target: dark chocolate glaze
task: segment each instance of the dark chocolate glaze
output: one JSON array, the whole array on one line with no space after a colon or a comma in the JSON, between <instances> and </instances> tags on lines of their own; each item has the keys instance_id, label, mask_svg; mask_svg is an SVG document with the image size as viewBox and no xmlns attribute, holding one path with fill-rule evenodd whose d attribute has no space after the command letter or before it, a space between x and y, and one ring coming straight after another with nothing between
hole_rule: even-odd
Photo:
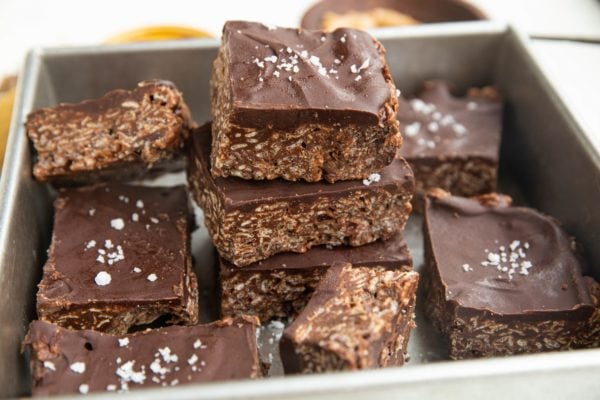
<instances>
[{"instance_id":1,"label":"dark chocolate glaze","mask_svg":"<svg viewBox=\"0 0 600 400\"><path fill-rule=\"evenodd\" d=\"M109 110L121 107L121 104L126 101L140 101L146 96L156 92L156 87L165 86L171 89L178 90L172 82L164 80L150 80L141 82L132 90L118 89L110 91L98 99L91 99L82 101L78 103L62 103L53 108L36 110L30 116L50 110L63 118L63 123L70 123L73 113L94 114L101 114Z\"/></svg>"},{"instance_id":2,"label":"dark chocolate glaze","mask_svg":"<svg viewBox=\"0 0 600 400\"><path fill-rule=\"evenodd\" d=\"M294 182L278 179L268 181L264 180L258 181L241 179L236 177L223 178L219 177L213 177L215 186L223 200L225 211L238 210L251 210L260 205L272 203L283 200L288 201L308 202L321 196L338 197L344 196L353 191L369 191L383 189L391 193L406 192L414 192L414 179L412 171L405 160L401 158L397 158L380 173L381 178L379 182L374 182L367 186L361 180L339 181L332 184L324 181L310 183L302 181ZM191 138L192 156L199 160L206 168L210 168L211 134L211 124L206 124L192 131Z\"/></svg>"},{"instance_id":3,"label":"dark chocolate glaze","mask_svg":"<svg viewBox=\"0 0 600 400\"><path fill-rule=\"evenodd\" d=\"M209 324L186 327L170 327L120 336L115 336L89 330L73 331L40 321L33 321L23 344L31 349L31 365L34 382L33 391L34 396L80 393L81 385L87 385L89 392L118 391L153 386L173 386L178 384L208 382L250 378L261 375L255 333L256 325L248 321L227 319ZM143 370L143 382L136 383L119 376L117 370L131 361L135 362L132 369L136 372ZM70 368L75 363L83 363L85 370L80 374ZM166 361L160 351L170 353ZM157 372L157 367L166 370ZM160 361L152 366L156 359Z\"/></svg>"},{"instance_id":4,"label":"dark chocolate glaze","mask_svg":"<svg viewBox=\"0 0 600 400\"><path fill-rule=\"evenodd\" d=\"M554 219L529 208L509 206L505 204L493 205L473 199L445 195L427 197L425 215L425 229L431 243L432 256L442 281L446 288L446 300L459 306L459 313L473 314L479 312L486 312L504 315L512 315L534 318L536 314L543 315L553 311L576 315L573 311L591 306L591 297L582 273L582 267L574 251L574 243ZM518 240L526 256L517 260L532 262L527 275L520 274L520 268L509 278L507 274L492 266L484 266L480 263L487 260L488 252L499 253L499 247L504 246L507 253L511 252L509 245ZM473 269L467 272L463 268L464 263ZM522 247L528 242L528 249Z\"/></svg>"},{"instance_id":5,"label":"dark chocolate glaze","mask_svg":"<svg viewBox=\"0 0 600 400\"><path fill-rule=\"evenodd\" d=\"M63 189L56 200L53 238L38 295L38 309L63 305L117 302L121 304L136 304L143 302L181 300L184 283L191 267L190 261L188 226L189 210L187 192L184 186L154 188L113 184L71 189ZM107 253L117 252L117 246L121 246L124 258L109 266L108 255L104 255L104 263L98 261L100 248ZM110 284L103 286L96 284L95 277L102 270L112 275ZM125 224L120 231L112 227L110 222L120 218ZM155 274L156 280L151 282L148 278L149 274ZM107 249L105 240L110 240L113 247ZM96 242L94 247L86 248L91 240ZM138 207L138 201L143 201L143 207ZM134 221L136 213L138 221Z\"/></svg>"},{"instance_id":6,"label":"dark chocolate glaze","mask_svg":"<svg viewBox=\"0 0 600 400\"><path fill-rule=\"evenodd\" d=\"M398 233L387 241L380 240L360 247L338 246L329 248L325 246L317 246L305 253L283 253L277 254L265 260L257 262L241 269L219 257L222 275L245 273L253 273L257 271L284 270L302 270L323 267L329 267L337 262L348 262L356 266L379 266L393 268L412 267L412 259L408 247L405 242L402 233Z\"/></svg>"},{"instance_id":7,"label":"dark chocolate glaze","mask_svg":"<svg viewBox=\"0 0 600 400\"><path fill-rule=\"evenodd\" d=\"M395 102L395 86L385 63L383 47L373 37L364 32L351 29L339 29L331 33L274 27L267 27L259 23L236 21L228 21L223 28L223 43L229 70L229 84L233 106L232 122L247 127L286 129L305 123L322 123L342 125L351 124L372 125L386 122L387 114L383 109L386 103ZM276 68L285 60L290 63L290 56L297 56L297 73ZM270 62L263 59L276 55L278 61ZM360 68L368 59L368 66L358 72L352 72ZM264 62L262 69L257 63Z\"/></svg>"},{"instance_id":8,"label":"dark chocolate glaze","mask_svg":"<svg viewBox=\"0 0 600 400\"><path fill-rule=\"evenodd\" d=\"M423 89L416 99L408 100L400 97L397 117L400 123L403 140L403 145L398 154L410 161L414 159L426 159L478 157L494 161L498 160L502 126L502 104L501 100L478 96L455 97L451 94L449 83L441 81L430 81L425 84ZM420 100L425 103L434 105L435 109L429 113L417 112L413 104ZM442 123L444 116L452 116L455 122ZM418 132L411 134L411 125L416 128L415 122L420 124ZM433 123L439 129L434 132L428 129L428 125ZM433 118L436 112L442 115L437 119ZM461 135L462 129L457 124L462 125L466 130Z\"/></svg>"}]
</instances>

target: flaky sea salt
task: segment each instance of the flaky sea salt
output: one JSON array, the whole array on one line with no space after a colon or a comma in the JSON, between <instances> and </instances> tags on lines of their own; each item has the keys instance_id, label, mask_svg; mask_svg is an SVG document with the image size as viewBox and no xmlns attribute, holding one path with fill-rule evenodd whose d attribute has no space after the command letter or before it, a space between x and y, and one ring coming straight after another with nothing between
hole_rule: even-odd
<instances>
[{"instance_id":1,"label":"flaky sea salt","mask_svg":"<svg viewBox=\"0 0 600 400\"><path fill-rule=\"evenodd\" d=\"M114 229L118 230L122 230L124 228L125 224L123 219L121 218L115 218L117 219L112 219L110 222L110 226Z\"/></svg>"},{"instance_id":2,"label":"flaky sea salt","mask_svg":"<svg viewBox=\"0 0 600 400\"><path fill-rule=\"evenodd\" d=\"M95 280L95 283L99 286L105 286L111 283L111 276L108 272L104 271L100 271L96 276L94 280Z\"/></svg>"}]
</instances>

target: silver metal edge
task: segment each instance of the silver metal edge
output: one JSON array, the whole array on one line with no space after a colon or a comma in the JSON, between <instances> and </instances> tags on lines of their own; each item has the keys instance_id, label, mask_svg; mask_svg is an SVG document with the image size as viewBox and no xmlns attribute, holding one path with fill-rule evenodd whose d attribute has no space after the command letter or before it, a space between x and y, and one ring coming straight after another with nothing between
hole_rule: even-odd
<instances>
[{"instance_id":1,"label":"silver metal edge","mask_svg":"<svg viewBox=\"0 0 600 400\"><path fill-rule=\"evenodd\" d=\"M23 152L29 149L23 125L25 116L23 111L31 108L34 92L39 74L35 73L40 68L41 60L41 49L33 49L27 55L19 76L24 78L18 79L14 104L2 171L0 178L0 265L4 264L3 260L5 251L8 245L8 230L1 227L6 227L15 203L13 199L18 191L20 167L23 157Z\"/></svg>"},{"instance_id":2,"label":"silver metal edge","mask_svg":"<svg viewBox=\"0 0 600 400\"><path fill-rule=\"evenodd\" d=\"M163 389L143 389L129 394L127 398L199 398L261 398L266 399L322 396L339 394L345 398L352 398L352 393L365 395L364 390L382 390L399 393L413 384L422 384L429 388L431 396L445 398L443 386L449 382L460 382L468 388L473 386L475 380L494 377L505 378L503 387L508 399L514 377L541 374L577 372L596 370L600 375L600 349L563 352L466 361L451 361L405 368L391 368L379 370L361 371L360 375L353 373L326 374L297 377L273 378L265 380L192 385ZM4 172L0 178L0 227L9 220L14 203L10 199L17 191L20 170L19 165L23 159L22 152L29 149L23 125L25 116L23 110L30 110L38 76L35 72L40 68L42 55L47 56L85 53L89 54L124 53L152 50L169 49L206 48L218 46L218 41L209 39L178 42L166 42L103 46L67 47L34 49L28 55L22 71L23 79L19 80L7 146L8 151L3 166ZM423 38L443 35L498 34L503 32L514 36L528 62L541 78L554 103L561 108L576 132L579 141L600 168L600 155L594 149L581 126L577 122L539 66L529 48L529 39L513 28L501 23L483 21L451 24L440 24L416 28L389 29L373 32L379 38ZM582 374L586 379L579 380L576 385L579 390L585 390L592 394L600 392L600 380L590 380L588 374ZM7 231L0 229L0 261L7 246ZM91 398L112 398L111 394L93 394ZM552 388L546 388L547 392L552 399Z\"/></svg>"}]
</instances>

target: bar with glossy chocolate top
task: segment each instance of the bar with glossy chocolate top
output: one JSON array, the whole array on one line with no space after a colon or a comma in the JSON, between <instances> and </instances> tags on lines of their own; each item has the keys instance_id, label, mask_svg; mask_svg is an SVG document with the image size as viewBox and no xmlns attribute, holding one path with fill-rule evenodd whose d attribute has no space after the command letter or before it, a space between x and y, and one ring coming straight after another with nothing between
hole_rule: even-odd
<instances>
[{"instance_id":1,"label":"bar with glossy chocolate top","mask_svg":"<svg viewBox=\"0 0 600 400\"><path fill-rule=\"evenodd\" d=\"M61 190L54 204L55 212L52 241L37 294L37 312L39 318L71 329L92 329L112 333L125 334L131 327L148 324L160 318L172 323L195 324L198 320L198 302L197 279L193 270L190 249L190 211L186 187L145 187L114 184Z\"/></svg>"},{"instance_id":2,"label":"bar with glossy chocolate top","mask_svg":"<svg viewBox=\"0 0 600 400\"><path fill-rule=\"evenodd\" d=\"M455 359L505 355L598 346L600 342L600 305L597 298L591 295L592 290L598 290L598 283L591 278L583 276L584 268L575 253L574 241L563 232L556 220L529 208L510 206L511 200L506 196L493 194L471 199L453 196L441 190L434 190L426 197L424 224L426 271L423 277L426 296L426 312L437 328L447 336L450 348L450 356Z\"/></svg>"},{"instance_id":3,"label":"bar with glossy chocolate top","mask_svg":"<svg viewBox=\"0 0 600 400\"><path fill-rule=\"evenodd\" d=\"M373 243L358 247L338 246L340 247L318 246L303 254L291 253L282 253L239 269L219 256L221 299L221 312L222 316L257 315L263 322L275 318L284 319L297 315L305 306L321 278L335 262L349 262L356 266L378 266L393 270L411 270L412 260L407 246L400 232L385 241L380 240Z\"/></svg>"},{"instance_id":4,"label":"bar with glossy chocolate top","mask_svg":"<svg viewBox=\"0 0 600 400\"><path fill-rule=\"evenodd\" d=\"M303 253L316 245L344 245L359 246L381 239L388 239L403 228L411 210L410 202L414 188L412 172L403 159L397 159L380 173L368 180L344 181L333 184L322 182L313 183L278 180L268 181L250 181L238 178L213 177L210 172L211 130L210 125L205 125L192 133L188 166L188 179L190 190L197 203L204 211L205 223L215 246L221 256L238 267L244 267L279 253L288 252Z\"/></svg>"},{"instance_id":5,"label":"bar with glossy chocolate top","mask_svg":"<svg viewBox=\"0 0 600 400\"><path fill-rule=\"evenodd\" d=\"M23 346L29 348L33 385L33 396L39 396L99 392L125 392L136 388L173 386L184 384L246 379L262 376L256 341L257 320L248 317L237 319L228 318L208 324L185 327L175 326L118 336L89 330L73 331L42 321L32 321Z\"/></svg>"},{"instance_id":6,"label":"bar with glossy chocolate top","mask_svg":"<svg viewBox=\"0 0 600 400\"><path fill-rule=\"evenodd\" d=\"M339 29L331 33L265 26L259 23L230 21L224 25L222 45L215 61L211 81L212 114L215 130L211 160L213 176L235 176L247 179L276 179L318 181L322 179L332 182L340 180L363 179L381 170L392 162L401 141L396 115L397 99L395 87L385 61L384 50L380 43L367 33L351 29Z\"/></svg>"},{"instance_id":7,"label":"bar with glossy chocolate top","mask_svg":"<svg viewBox=\"0 0 600 400\"><path fill-rule=\"evenodd\" d=\"M348 263L337 263L328 270L305 308L289 327L285 329L280 344L280 352L284 369L286 374L362 369L403 365L411 329L414 327L413 316L418 279L418 275L415 271L392 270L381 267L353 267Z\"/></svg>"},{"instance_id":8,"label":"bar with glossy chocolate top","mask_svg":"<svg viewBox=\"0 0 600 400\"><path fill-rule=\"evenodd\" d=\"M404 143L398 154L409 162L415 174L416 188L415 205L419 211L423 194L430 188L438 187L460 196L472 196L492 192L496 187L497 171L502 125L502 102L497 91L489 86L482 89L471 88L465 97L457 97L451 94L449 83L441 81L430 81L425 83L422 91L414 98L410 100L400 98L397 117L401 124Z\"/></svg>"},{"instance_id":9,"label":"bar with glossy chocolate top","mask_svg":"<svg viewBox=\"0 0 600 400\"><path fill-rule=\"evenodd\" d=\"M101 181L114 180L123 181L151 176L163 172L182 168L182 148L190 129L194 124L181 94L171 82L154 80L142 82L133 90L114 90L97 99L88 100L75 104L61 104L53 108L40 109L29 114L25 125L29 137L35 149L37 158L33 167L33 176L40 181L50 181L58 185L87 184Z\"/></svg>"}]
</instances>

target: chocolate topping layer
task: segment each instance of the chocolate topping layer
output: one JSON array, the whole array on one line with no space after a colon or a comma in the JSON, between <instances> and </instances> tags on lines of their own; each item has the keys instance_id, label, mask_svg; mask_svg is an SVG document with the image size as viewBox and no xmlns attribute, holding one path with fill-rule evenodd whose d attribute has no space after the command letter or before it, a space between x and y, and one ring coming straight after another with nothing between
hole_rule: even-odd
<instances>
[{"instance_id":1,"label":"chocolate topping layer","mask_svg":"<svg viewBox=\"0 0 600 400\"><path fill-rule=\"evenodd\" d=\"M138 387L161 386L251 378L260 376L260 366L255 334L258 320L248 318L235 320L228 318L211 324L186 327L170 327L121 336L116 336L87 330L73 331L40 321L33 321L23 344L31 348L31 366L33 378L33 396L110 391L127 391Z\"/></svg>"},{"instance_id":2,"label":"chocolate topping layer","mask_svg":"<svg viewBox=\"0 0 600 400\"><path fill-rule=\"evenodd\" d=\"M164 304L185 314L185 308L192 313L187 321L193 323L197 320L197 300L196 279L191 263L188 220L190 213L186 188L182 186L154 188L113 184L106 186L94 186L75 189L63 189L56 200L53 238L37 297L38 316L56 321L57 316L66 316L73 313L64 324L68 326L91 328L92 321L76 318L76 314L90 309L106 307L133 313L142 312L144 306ZM135 323L135 318L129 322Z\"/></svg>"},{"instance_id":3,"label":"chocolate topping layer","mask_svg":"<svg viewBox=\"0 0 600 400\"><path fill-rule=\"evenodd\" d=\"M589 291L582 274L582 268L575 254L573 240L565 234L554 219L529 208L510 206L506 204L490 204L483 200L462 198L440 193L428 196L425 213L425 227L430 237L432 256L437 263L439 273L446 288L446 299L461 306L465 313L470 309L481 309L498 314L517 314L529 319L533 313L552 311L563 311L567 313L576 309L592 305Z\"/></svg>"},{"instance_id":4,"label":"chocolate topping layer","mask_svg":"<svg viewBox=\"0 0 600 400\"><path fill-rule=\"evenodd\" d=\"M383 123L386 119L384 105L395 97L393 82L384 60L384 50L380 43L367 33L351 29L338 29L330 33L265 26L259 23L230 21L225 24L223 31L223 43L230 65L229 82L234 109L232 123L260 128L268 126L278 129L292 128L302 123L327 123L344 125L350 123L371 125Z\"/></svg>"},{"instance_id":5,"label":"chocolate topping layer","mask_svg":"<svg viewBox=\"0 0 600 400\"><path fill-rule=\"evenodd\" d=\"M403 147L398 151L400 155L410 160L427 158L478 157L497 161L502 129L502 102L493 88L473 89L464 97L456 97L451 94L449 83L441 81L426 82L423 89L416 98L409 100L400 98L397 116L400 123L403 139Z\"/></svg>"},{"instance_id":6,"label":"chocolate topping layer","mask_svg":"<svg viewBox=\"0 0 600 400\"><path fill-rule=\"evenodd\" d=\"M301 201L307 201L323 196L347 195L348 191L376 188L383 188L391 193L406 192L414 192L414 181L412 171L405 160L401 158L397 158L379 174L380 179L371 183L367 187L362 180L340 181L335 183L319 182L310 183L301 181L291 182L280 179L268 181L251 181L234 177L229 178L213 177L219 195L223 198L226 212L234 209L251 210L260 205L274 203L283 199L287 200L294 199ZM191 146L195 157L206 166L210 166L211 136L211 124L205 124L191 133ZM404 190L398 190L401 186Z\"/></svg>"},{"instance_id":7,"label":"chocolate topping layer","mask_svg":"<svg viewBox=\"0 0 600 400\"><path fill-rule=\"evenodd\" d=\"M242 270L219 256L222 275L250 273L257 271L284 270L301 270L322 267L328 267L337 262L347 262L357 266L379 266L389 268L397 268L407 266L412 266L412 259L408 248L401 232L387 240L381 240L359 247L343 246L332 247L322 246L317 246L305 253L281 253L247 266Z\"/></svg>"}]
</instances>

